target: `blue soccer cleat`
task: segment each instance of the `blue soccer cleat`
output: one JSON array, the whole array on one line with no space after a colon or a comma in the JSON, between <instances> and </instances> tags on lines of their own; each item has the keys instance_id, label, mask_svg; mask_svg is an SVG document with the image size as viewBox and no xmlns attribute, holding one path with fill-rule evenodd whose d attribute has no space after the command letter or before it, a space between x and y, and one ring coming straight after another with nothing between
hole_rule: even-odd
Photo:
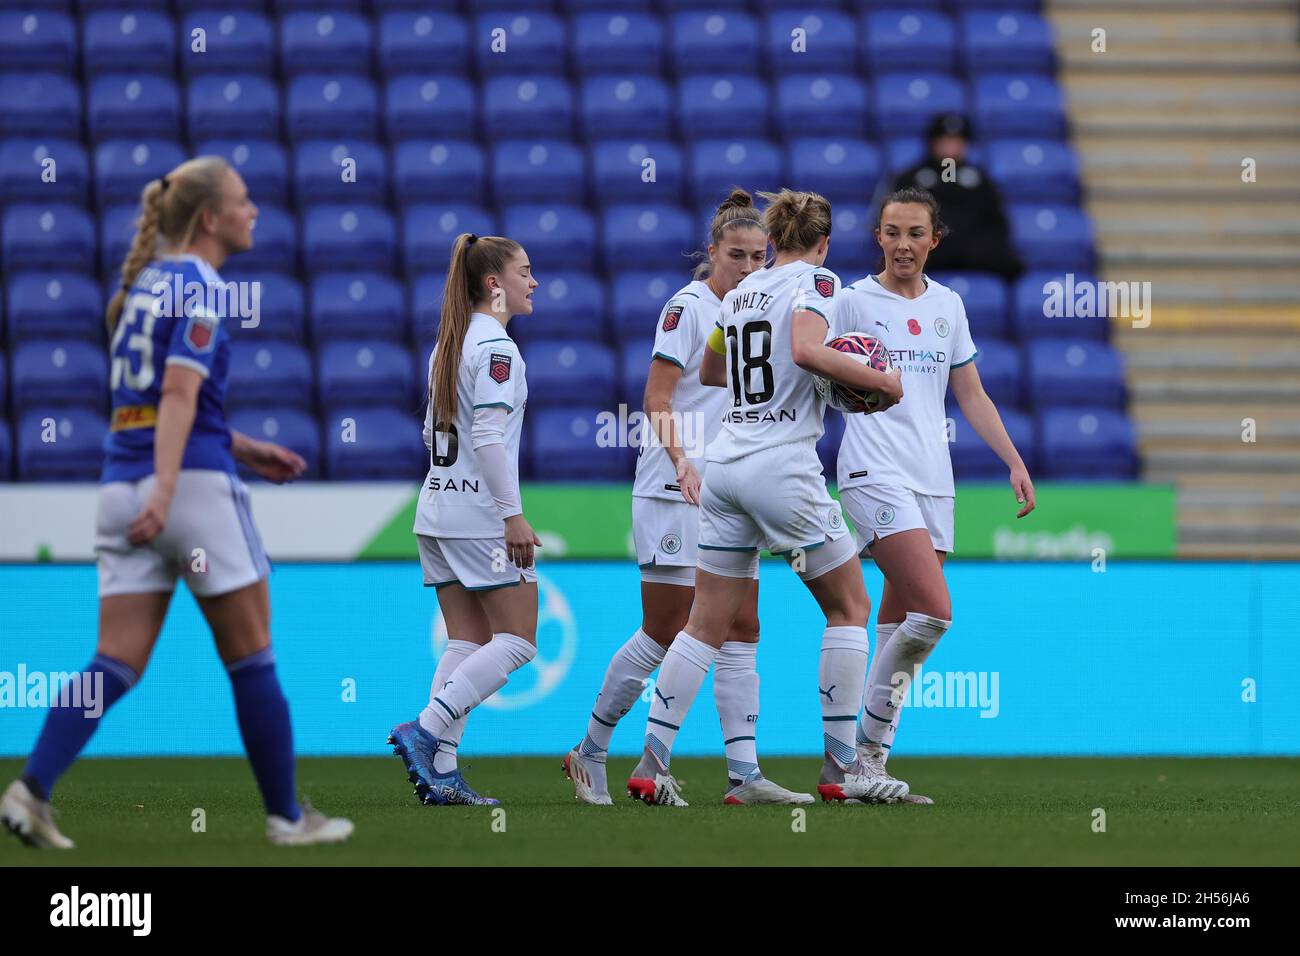
<instances>
[{"instance_id":1,"label":"blue soccer cleat","mask_svg":"<svg viewBox=\"0 0 1300 956\"><path fill-rule=\"evenodd\" d=\"M433 783L428 787L422 801L427 805L453 805L500 806L500 801L494 798L481 796L469 786L458 768L445 774L435 774Z\"/></svg>"},{"instance_id":2,"label":"blue soccer cleat","mask_svg":"<svg viewBox=\"0 0 1300 956\"><path fill-rule=\"evenodd\" d=\"M414 793L422 803L428 803L427 796L439 777L434 770L434 756L441 741L422 728L416 720L396 725L386 740L393 748L393 752L402 759L408 774L408 778L415 788Z\"/></svg>"}]
</instances>

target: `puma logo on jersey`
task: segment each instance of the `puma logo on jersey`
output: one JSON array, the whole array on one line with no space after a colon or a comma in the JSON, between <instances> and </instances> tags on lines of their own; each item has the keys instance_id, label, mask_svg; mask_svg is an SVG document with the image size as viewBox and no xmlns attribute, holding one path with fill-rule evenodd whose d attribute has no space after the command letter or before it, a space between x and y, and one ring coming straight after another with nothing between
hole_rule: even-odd
<instances>
[{"instance_id":1,"label":"puma logo on jersey","mask_svg":"<svg viewBox=\"0 0 1300 956\"><path fill-rule=\"evenodd\" d=\"M508 353L494 352L490 354L489 376L500 385L509 379L512 365L512 356Z\"/></svg>"},{"instance_id":2,"label":"puma logo on jersey","mask_svg":"<svg viewBox=\"0 0 1300 956\"><path fill-rule=\"evenodd\" d=\"M662 326L662 330L666 332L675 330L678 326L682 314L684 310L684 306L680 305L674 305L668 309L663 320Z\"/></svg>"}]
</instances>

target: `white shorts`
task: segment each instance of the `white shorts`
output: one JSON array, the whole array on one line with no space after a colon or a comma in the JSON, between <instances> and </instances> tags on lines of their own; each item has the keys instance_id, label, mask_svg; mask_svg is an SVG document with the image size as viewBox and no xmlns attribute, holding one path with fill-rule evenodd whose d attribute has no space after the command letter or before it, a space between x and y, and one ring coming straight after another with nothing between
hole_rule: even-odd
<instances>
[{"instance_id":1,"label":"white shorts","mask_svg":"<svg viewBox=\"0 0 1300 956\"><path fill-rule=\"evenodd\" d=\"M100 486L97 509L95 547L97 559L100 596L173 591L178 576L183 576L192 593L201 596L216 596L237 590L266 578L271 567L250 512L247 486L235 475L216 470L181 469L165 526L149 544L137 548L128 541L128 529L149 497L155 480L153 475L134 481L108 482Z\"/></svg>"},{"instance_id":2,"label":"white shorts","mask_svg":"<svg viewBox=\"0 0 1300 956\"><path fill-rule=\"evenodd\" d=\"M820 546L828 540L837 540L849 533L839 506L829 495L813 439L764 449L729 462L711 462L705 471L700 510L699 547L703 550L753 550L765 547L775 555Z\"/></svg>"},{"instance_id":3,"label":"white shorts","mask_svg":"<svg viewBox=\"0 0 1300 956\"><path fill-rule=\"evenodd\" d=\"M694 587L697 558L697 545L699 522L699 508L686 502L635 496L632 500L632 525L635 548L642 581Z\"/></svg>"},{"instance_id":4,"label":"white shorts","mask_svg":"<svg viewBox=\"0 0 1300 956\"><path fill-rule=\"evenodd\" d=\"M485 590L517 585L521 582L537 582L536 565L522 570L508 558L504 538L437 538L421 534L416 534L425 587L460 583L467 591Z\"/></svg>"},{"instance_id":5,"label":"white shorts","mask_svg":"<svg viewBox=\"0 0 1300 956\"><path fill-rule=\"evenodd\" d=\"M860 552L866 552L874 538L883 538L898 532L915 529L927 529L935 550L952 553L954 541L954 498L949 496L932 496L920 494L896 485L867 485L844 489L841 493L841 503L855 527L855 536Z\"/></svg>"}]
</instances>

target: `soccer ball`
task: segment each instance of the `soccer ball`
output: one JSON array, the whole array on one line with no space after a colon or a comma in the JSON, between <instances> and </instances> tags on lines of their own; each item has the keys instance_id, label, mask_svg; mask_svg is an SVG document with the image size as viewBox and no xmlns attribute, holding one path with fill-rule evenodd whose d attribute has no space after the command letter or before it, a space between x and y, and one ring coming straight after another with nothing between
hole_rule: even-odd
<instances>
[{"instance_id":1,"label":"soccer ball","mask_svg":"<svg viewBox=\"0 0 1300 956\"><path fill-rule=\"evenodd\" d=\"M831 407L846 413L871 413L877 411L886 399L880 392L865 392L820 376L815 376L815 387L820 397ZM876 337L863 333L848 333L826 343L829 347L851 355L854 359L879 371L888 372L893 368L887 348Z\"/></svg>"}]
</instances>

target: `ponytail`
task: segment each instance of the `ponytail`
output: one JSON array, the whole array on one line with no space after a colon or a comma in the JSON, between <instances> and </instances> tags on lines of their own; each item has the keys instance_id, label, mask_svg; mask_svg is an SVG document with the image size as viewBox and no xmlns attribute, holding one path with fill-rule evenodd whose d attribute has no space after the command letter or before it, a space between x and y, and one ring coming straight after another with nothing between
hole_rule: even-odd
<instances>
[{"instance_id":1,"label":"ponytail","mask_svg":"<svg viewBox=\"0 0 1300 956\"><path fill-rule=\"evenodd\" d=\"M137 230L121 268L122 281L120 286L109 302L105 317L108 334L111 341L122 311L129 288L137 275L155 256L162 202L165 190L163 180L156 179L149 182L143 189L141 204L142 211L137 224Z\"/></svg>"}]
</instances>

